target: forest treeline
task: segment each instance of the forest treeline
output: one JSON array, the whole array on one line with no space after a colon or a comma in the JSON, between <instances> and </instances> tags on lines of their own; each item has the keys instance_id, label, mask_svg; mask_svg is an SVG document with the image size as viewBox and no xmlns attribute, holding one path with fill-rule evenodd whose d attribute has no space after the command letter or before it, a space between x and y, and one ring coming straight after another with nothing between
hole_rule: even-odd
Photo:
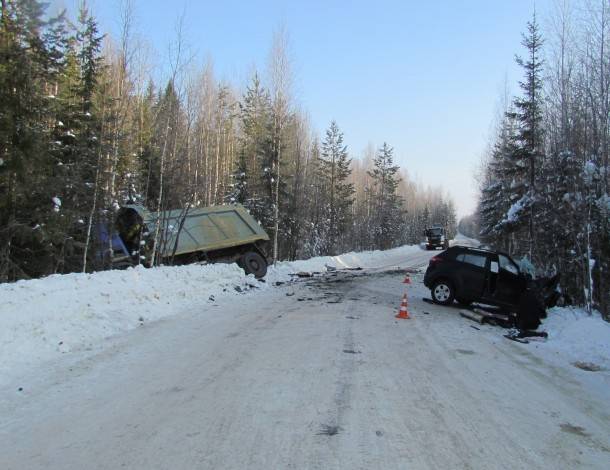
<instances>
[{"instance_id":1,"label":"forest treeline","mask_svg":"<svg viewBox=\"0 0 610 470\"><path fill-rule=\"evenodd\" d=\"M549 20L549 27L544 36L535 14L528 24L522 40L523 54L515 59L523 71L519 94L512 99L505 99L502 113L489 151L483 165L480 202L476 216L462 221L463 230L471 232L479 231L480 239L514 254L528 256L542 273L561 272L561 286L569 302L598 308L608 319L610 312L610 210L608 159L610 142L610 6L606 0L577 2L559 1Z\"/></svg>"},{"instance_id":2,"label":"forest treeline","mask_svg":"<svg viewBox=\"0 0 610 470\"><path fill-rule=\"evenodd\" d=\"M0 49L0 282L60 273L108 268L96 239L100 226L111 224L116 212L124 203L140 203L155 211L167 209L237 203L245 205L271 236L270 256L275 259L295 259L354 250L383 249L421 241L425 226L434 223L445 225L451 234L456 229L454 202L440 189L424 188L394 163L394 149L388 144L366 149L356 158L349 152L339 125L333 121L320 138L315 134L305 111L294 100L286 31L278 30L271 44L268 63L262 72L253 71L246 87L216 79L211 61L198 67L186 53L179 24L166 79L157 83L153 78L163 74L150 68L133 31L133 10L128 0L120 12L121 26L116 38L101 33L94 17L84 3L74 20L65 12L48 19L45 3L37 0L1 0Z\"/></svg>"}]
</instances>

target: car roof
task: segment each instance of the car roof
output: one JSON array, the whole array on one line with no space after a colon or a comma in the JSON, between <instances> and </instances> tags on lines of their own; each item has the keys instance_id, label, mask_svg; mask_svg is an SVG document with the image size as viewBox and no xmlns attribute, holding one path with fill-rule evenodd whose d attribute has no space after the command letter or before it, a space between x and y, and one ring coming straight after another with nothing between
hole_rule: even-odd
<instances>
[{"instance_id":1,"label":"car roof","mask_svg":"<svg viewBox=\"0 0 610 470\"><path fill-rule=\"evenodd\" d=\"M457 249L483 253L500 254L508 257L511 259L513 258L508 254L504 252L487 248L479 247L474 247L463 245L453 245L450 249Z\"/></svg>"}]
</instances>

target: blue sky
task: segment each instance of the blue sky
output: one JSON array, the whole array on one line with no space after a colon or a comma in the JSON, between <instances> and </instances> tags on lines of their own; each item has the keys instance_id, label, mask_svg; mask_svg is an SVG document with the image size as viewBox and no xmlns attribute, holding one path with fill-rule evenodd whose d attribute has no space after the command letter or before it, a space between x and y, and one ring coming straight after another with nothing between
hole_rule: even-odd
<instances>
[{"instance_id":1,"label":"blue sky","mask_svg":"<svg viewBox=\"0 0 610 470\"><path fill-rule=\"evenodd\" d=\"M516 92L521 73L514 63L514 55L521 52L521 34L534 9L534 0L343 1L235 0L200 1L194 0L134 0L136 28L155 48L159 67L163 65L178 17L185 11L185 40L201 60L211 56L218 76L238 85L243 85L253 66L264 69L274 28L284 24L289 32L294 73L296 102L310 113L312 124L320 136L333 118L339 123L352 156L360 156L369 142L379 147L385 140L395 148L396 162L425 184L441 186L454 197L460 217L469 213L475 208L477 193L473 175L486 145L491 123L506 79L512 92ZM112 32L118 27L118 0L89 0L102 30ZM543 27L552 0L538 0L535 5ZM54 5L63 5L73 12L78 0L55 0Z\"/></svg>"}]
</instances>

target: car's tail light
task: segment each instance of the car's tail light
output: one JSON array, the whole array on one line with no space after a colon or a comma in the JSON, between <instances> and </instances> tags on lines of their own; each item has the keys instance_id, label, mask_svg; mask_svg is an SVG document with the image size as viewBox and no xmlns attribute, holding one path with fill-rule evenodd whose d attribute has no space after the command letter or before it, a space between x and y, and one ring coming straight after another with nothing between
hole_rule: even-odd
<instances>
[{"instance_id":1,"label":"car's tail light","mask_svg":"<svg viewBox=\"0 0 610 470\"><path fill-rule=\"evenodd\" d=\"M442 258L438 256L435 256L430 259L429 264L431 266L435 265L443 261L443 258Z\"/></svg>"}]
</instances>

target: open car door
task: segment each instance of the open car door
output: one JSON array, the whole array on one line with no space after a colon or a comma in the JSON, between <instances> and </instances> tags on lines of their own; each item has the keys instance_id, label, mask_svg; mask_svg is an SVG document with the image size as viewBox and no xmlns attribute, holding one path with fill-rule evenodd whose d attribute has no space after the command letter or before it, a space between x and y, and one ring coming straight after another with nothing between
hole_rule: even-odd
<instances>
[{"instance_id":1,"label":"open car door","mask_svg":"<svg viewBox=\"0 0 610 470\"><path fill-rule=\"evenodd\" d=\"M497 302L506 305L518 305L521 294L525 291L526 284L526 280L521 274L518 267L514 261L508 257L502 254L494 255L492 257L490 268L490 282L488 295Z\"/></svg>"}]
</instances>

